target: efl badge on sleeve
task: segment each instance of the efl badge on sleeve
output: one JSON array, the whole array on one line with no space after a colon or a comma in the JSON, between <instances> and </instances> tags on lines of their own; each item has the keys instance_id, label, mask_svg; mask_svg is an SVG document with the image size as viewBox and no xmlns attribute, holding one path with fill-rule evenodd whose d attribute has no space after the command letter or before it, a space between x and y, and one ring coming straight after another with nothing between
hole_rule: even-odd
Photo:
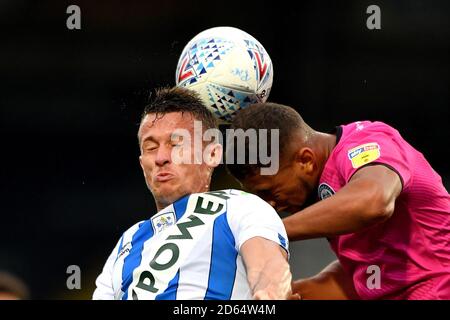
<instances>
[{"instance_id":1,"label":"efl badge on sleeve","mask_svg":"<svg viewBox=\"0 0 450 320\"><path fill-rule=\"evenodd\" d=\"M319 197L322 201L323 200L333 195L335 192L331 186L330 186L326 183L321 183L318 188Z\"/></svg>"},{"instance_id":2,"label":"efl badge on sleeve","mask_svg":"<svg viewBox=\"0 0 450 320\"><path fill-rule=\"evenodd\" d=\"M169 227L175 224L176 217L175 216L174 212L163 212L151 218L152 225L155 233L157 233L161 232L168 227Z\"/></svg>"},{"instance_id":3,"label":"efl badge on sleeve","mask_svg":"<svg viewBox=\"0 0 450 320\"><path fill-rule=\"evenodd\" d=\"M373 142L358 146L348 151L348 157L352 164L352 168L358 168L368 163L372 162L376 160L380 157L380 147L377 143Z\"/></svg>"}]
</instances>

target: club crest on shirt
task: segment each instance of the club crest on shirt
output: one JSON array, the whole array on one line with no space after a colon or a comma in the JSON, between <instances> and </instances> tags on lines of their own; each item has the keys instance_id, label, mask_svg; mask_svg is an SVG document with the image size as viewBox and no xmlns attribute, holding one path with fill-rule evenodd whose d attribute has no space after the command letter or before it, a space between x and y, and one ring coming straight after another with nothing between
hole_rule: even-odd
<instances>
[{"instance_id":1,"label":"club crest on shirt","mask_svg":"<svg viewBox=\"0 0 450 320\"><path fill-rule=\"evenodd\" d=\"M321 183L318 188L319 199L323 200L333 195L335 192L332 188L332 187L325 183Z\"/></svg>"},{"instance_id":2,"label":"club crest on shirt","mask_svg":"<svg viewBox=\"0 0 450 320\"><path fill-rule=\"evenodd\" d=\"M374 142L370 143L367 143L348 150L348 157L352 164L352 168L358 168L366 164L374 161L380 157L380 148L379 143Z\"/></svg>"},{"instance_id":3,"label":"club crest on shirt","mask_svg":"<svg viewBox=\"0 0 450 320\"><path fill-rule=\"evenodd\" d=\"M163 212L151 218L151 222L155 233L157 233L161 232L168 227L169 227L175 224L175 222L176 218L174 212Z\"/></svg>"}]
</instances>

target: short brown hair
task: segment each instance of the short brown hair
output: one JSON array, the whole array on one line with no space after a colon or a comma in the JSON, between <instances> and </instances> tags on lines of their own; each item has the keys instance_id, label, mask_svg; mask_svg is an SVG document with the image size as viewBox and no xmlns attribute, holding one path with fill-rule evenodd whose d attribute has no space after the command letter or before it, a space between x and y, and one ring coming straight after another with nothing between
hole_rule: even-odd
<instances>
[{"instance_id":1,"label":"short brown hair","mask_svg":"<svg viewBox=\"0 0 450 320\"><path fill-rule=\"evenodd\" d=\"M145 107L141 117L141 123L147 114L156 114L158 117L168 113L176 112L187 113L191 114L197 120L201 121L204 129L217 128L218 125L215 117L206 107L199 96L195 91L176 86L171 88L167 87L160 88L155 90L154 97L151 97L151 102Z\"/></svg>"},{"instance_id":2,"label":"short brown hair","mask_svg":"<svg viewBox=\"0 0 450 320\"><path fill-rule=\"evenodd\" d=\"M5 293L13 295L18 299L25 300L30 298L30 294L29 289L25 283L21 279L14 275L8 272L0 271L0 293Z\"/></svg>"},{"instance_id":3,"label":"short brown hair","mask_svg":"<svg viewBox=\"0 0 450 320\"><path fill-rule=\"evenodd\" d=\"M259 129L268 129L268 133L267 150L271 150L271 146L270 129L279 129L279 143L280 161L283 155L292 139L294 133L301 129L306 135L311 130L303 120L299 113L294 109L284 105L273 103L258 103L250 106L237 112L231 124L232 130L241 129L245 131L249 129L256 129L257 135L257 144L259 144ZM258 160L256 164L249 164L246 158L245 164L237 164L235 159L231 159L227 158L227 169L237 180L242 180L252 175L256 174L261 167L267 167ZM231 147L227 149L226 156L237 154L237 150L231 150ZM245 144L245 155L249 156L249 141L247 140ZM233 144L234 148L236 149L236 144Z\"/></svg>"}]
</instances>

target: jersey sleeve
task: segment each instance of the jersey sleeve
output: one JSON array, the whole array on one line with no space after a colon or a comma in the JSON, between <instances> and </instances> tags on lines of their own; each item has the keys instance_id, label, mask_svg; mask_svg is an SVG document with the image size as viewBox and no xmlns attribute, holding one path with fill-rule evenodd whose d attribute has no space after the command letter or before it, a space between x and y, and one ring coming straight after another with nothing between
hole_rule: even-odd
<instances>
[{"instance_id":1,"label":"jersey sleeve","mask_svg":"<svg viewBox=\"0 0 450 320\"><path fill-rule=\"evenodd\" d=\"M95 284L96 282L96 288L93 294L92 300L114 300L115 296L113 286L113 267L118 255L118 252L122 242L122 237L117 244L109 256L105 264L101 273L97 278Z\"/></svg>"},{"instance_id":2,"label":"jersey sleeve","mask_svg":"<svg viewBox=\"0 0 450 320\"><path fill-rule=\"evenodd\" d=\"M227 213L228 222L236 243L236 248L239 252L241 247L248 239L259 236L272 241L284 248L289 255L287 234L281 219L273 208L267 203L257 196L249 193L243 193L242 195L234 198L230 201Z\"/></svg>"},{"instance_id":3,"label":"jersey sleeve","mask_svg":"<svg viewBox=\"0 0 450 320\"><path fill-rule=\"evenodd\" d=\"M403 189L407 188L411 180L411 172L412 166L408 158L408 152L406 143L400 136L396 130L386 125L381 125L374 128L368 128L352 135L343 145L340 149L336 158L336 166L339 171L346 184L358 170L369 165L383 165L397 173L401 180Z\"/></svg>"}]
</instances>

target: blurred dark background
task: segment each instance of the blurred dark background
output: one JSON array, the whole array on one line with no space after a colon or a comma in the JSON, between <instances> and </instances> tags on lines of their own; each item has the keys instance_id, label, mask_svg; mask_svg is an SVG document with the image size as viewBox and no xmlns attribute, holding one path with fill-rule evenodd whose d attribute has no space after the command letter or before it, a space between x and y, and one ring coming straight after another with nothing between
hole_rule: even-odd
<instances>
[{"instance_id":1,"label":"blurred dark background","mask_svg":"<svg viewBox=\"0 0 450 320\"><path fill-rule=\"evenodd\" d=\"M137 130L140 114L152 88L164 85L173 85L178 57L184 46L194 35L207 28L226 25L240 28L256 37L267 49L274 64L274 83L270 100L294 106L316 130L329 130L336 125L359 120L382 120L396 127L411 144L424 153L449 189L450 180L449 159L449 2L420 0L374 1L301 1L293 2L195 1L42 1L0 0L0 124L1 142L0 269L15 273L30 286L33 299L74 299L91 297L95 279L122 232L136 222L156 213L153 200L145 185L138 161ZM293 244L292 262L294 277L313 275L334 258L325 240L313 240ZM82 272L82 290L66 289L66 270L68 265L79 265ZM82 30L66 29L66 7L71 4L80 5ZM366 9L371 3L381 7L381 30L368 30ZM216 172L214 188L237 186L222 168Z\"/></svg>"}]
</instances>

